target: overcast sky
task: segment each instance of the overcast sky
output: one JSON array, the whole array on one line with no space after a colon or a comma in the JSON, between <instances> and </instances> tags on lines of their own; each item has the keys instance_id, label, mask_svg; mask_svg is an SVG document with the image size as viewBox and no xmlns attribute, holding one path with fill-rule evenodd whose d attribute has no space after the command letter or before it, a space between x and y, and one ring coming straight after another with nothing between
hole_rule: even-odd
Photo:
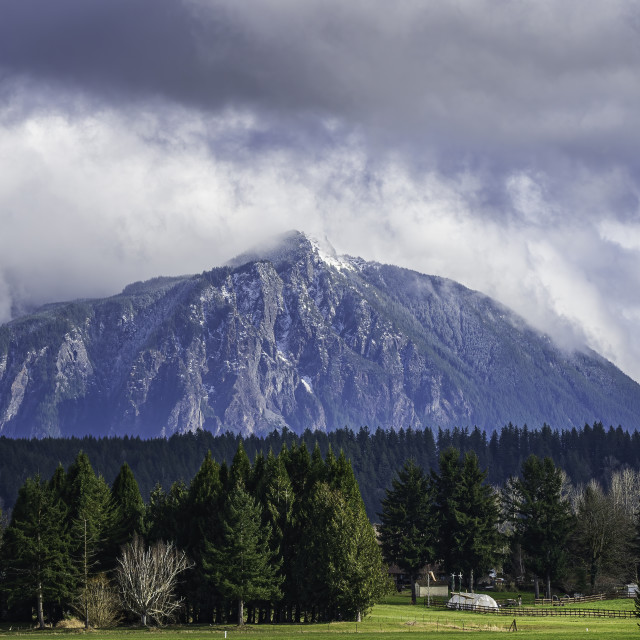
<instances>
[{"instance_id":1,"label":"overcast sky","mask_svg":"<svg viewBox=\"0 0 640 640\"><path fill-rule=\"evenodd\" d=\"M264 236L295 228L331 241L338 251L450 277L501 300L565 345L588 344L640 381L640 3L636 1L542 0L403 1L369 0L0 0L0 322L41 302L114 294L130 282L155 276L198 272L220 265Z\"/></svg>"}]
</instances>

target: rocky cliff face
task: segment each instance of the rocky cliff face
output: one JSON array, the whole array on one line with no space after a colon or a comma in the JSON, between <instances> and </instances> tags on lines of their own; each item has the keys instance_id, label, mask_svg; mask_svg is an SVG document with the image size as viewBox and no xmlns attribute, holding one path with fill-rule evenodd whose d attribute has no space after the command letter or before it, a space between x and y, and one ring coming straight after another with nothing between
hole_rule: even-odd
<instances>
[{"instance_id":1,"label":"rocky cliff face","mask_svg":"<svg viewBox=\"0 0 640 640\"><path fill-rule=\"evenodd\" d=\"M239 257L227 266L196 276L157 279L128 286L121 294L108 299L52 305L0 328L0 434L12 436L131 435L149 437L202 428L217 432L263 433L286 427L298 432L307 428L326 430L347 425L393 428L479 425L490 430L508 422L567 427L597 420L635 428L640 414L640 386L593 352L566 354L504 307L449 280L323 252L303 235L292 232L269 248Z\"/></svg>"}]
</instances>

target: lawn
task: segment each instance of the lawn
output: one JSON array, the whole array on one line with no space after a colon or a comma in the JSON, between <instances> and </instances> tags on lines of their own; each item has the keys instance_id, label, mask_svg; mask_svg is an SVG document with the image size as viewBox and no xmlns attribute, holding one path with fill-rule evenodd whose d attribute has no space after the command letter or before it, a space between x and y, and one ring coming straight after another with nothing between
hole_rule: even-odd
<instances>
[{"instance_id":1,"label":"lawn","mask_svg":"<svg viewBox=\"0 0 640 640\"><path fill-rule=\"evenodd\" d=\"M241 629L232 625L216 626L185 625L154 629L124 628L91 632L94 637L109 640L137 640L154 636L160 640L224 640L226 631L226 640L289 640L305 638L312 640L333 640L337 637L349 635L362 640L408 640L407 634L416 634L420 637L459 638L475 635L487 640L504 637L513 621L513 617L425 608L422 604L411 606L407 594L398 594L375 606L371 613L361 623L339 622L319 624L281 625L248 625ZM570 640L577 638L601 638L614 640L640 637L640 630L635 619L583 618L548 617L542 618L516 617L517 636L533 640L549 639ZM14 626L4 624L0 629L0 637L66 636L83 632L78 630L55 629L42 632ZM589 604L589 608L599 608L633 610L633 600L613 600Z\"/></svg>"}]
</instances>

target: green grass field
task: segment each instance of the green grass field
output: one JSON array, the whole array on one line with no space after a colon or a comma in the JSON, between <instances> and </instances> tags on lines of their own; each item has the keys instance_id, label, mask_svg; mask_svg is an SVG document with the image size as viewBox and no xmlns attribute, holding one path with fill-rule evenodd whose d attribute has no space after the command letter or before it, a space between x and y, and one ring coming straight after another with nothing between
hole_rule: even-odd
<instances>
[{"instance_id":1,"label":"green grass field","mask_svg":"<svg viewBox=\"0 0 640 640\"><path fill-rule=\"evenodd\" d=\"M333 640L339 636L351 636L356 640L409 640L408 634L420 637L457 638L477 636L487 640L505 637L514 618L509 616L429 609L422 605L410 606L408 594L398 594L377 605L362 623L338 622L328 624L274 625L250 625L240 628L230 625L209 627L193 625L165 627L160 629L121 628L112 630L99 630L88 632L91 636L108 640L135 640L153 637L163 640L183 639L190 640L224 640L226 631L227 640L288 640L309 638L307 640ZM578 617L548 617L542 618L516 617L517 637L533 640L543 639L572 640L576 638L602 638L614 640L640 637L640 630L635 619L586 618ZM0 627L0 637L49 636L65 636L83 634L83 629L57 629L38 631L8 624ZM633 611L633 600L612 600L588 604L588 608L595 608ZM579 605L566 605L575 609Z\"/></svg>"}]
</instances>

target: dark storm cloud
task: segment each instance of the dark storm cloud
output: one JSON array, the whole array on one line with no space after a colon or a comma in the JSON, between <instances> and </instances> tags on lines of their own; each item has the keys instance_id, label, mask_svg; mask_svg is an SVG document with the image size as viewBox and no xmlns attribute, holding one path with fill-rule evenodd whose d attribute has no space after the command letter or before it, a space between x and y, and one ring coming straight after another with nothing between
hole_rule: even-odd
<instances>
[{"instance_id":1,"label":"dark storm cloud","mask_svg":"<svg viewBox=\"0 0 640 640\"><path fill-rule=\"evenodd\" d=\"M372 0L292 2L282 1L76 0L5 0L4 18L0 24L0 59L7 75L19 74L82 90L117 104L156 96L211 112L230 107L252 109L265 118L286 118L289 125L303 129L314 121L310 116L338 118L350 127L364 127L368 144L403 149L418 163L436 159L441 164L487 166L491 172L529 163L550 164L558 153L594 166L618 161L636 167L640 116L640 56L637 3L531 2L484 1L433 3L402 1L392 4Z\"/></svg>"},{"instance_id":2,"label":"dark storm cloud","mask_svg":"<svg viewBox=\"0 0 640 640\"><path fill-rule=\"evenodd\" d=\"M640 35L638 1L460 0L448 2L353 0L0 0L0 322L27 305L56 299L110 294L129 282L148 277L198 271L222 263L264 235L297 228L329 239L342 251L450 277L495 296L568 345L587 342L640 380L640 160Z\"/></svg>"},{"instance_id":3,"label":"dark storm cloud","mask_svg":"<svg viewBox=\"0 0 640 640\"><path fill-rule=\"evenodd\" d=\"M5 1L2 20L0 24L0 60L5 71L90 91L118 100L156 92L181 97L189 83L189 70L193 68L197 56L191 32L191 18L180 3L161 0L110 0L106 2L91 0L63 0L52 2L37 0Z\"/></svg>"}]
</instances>

